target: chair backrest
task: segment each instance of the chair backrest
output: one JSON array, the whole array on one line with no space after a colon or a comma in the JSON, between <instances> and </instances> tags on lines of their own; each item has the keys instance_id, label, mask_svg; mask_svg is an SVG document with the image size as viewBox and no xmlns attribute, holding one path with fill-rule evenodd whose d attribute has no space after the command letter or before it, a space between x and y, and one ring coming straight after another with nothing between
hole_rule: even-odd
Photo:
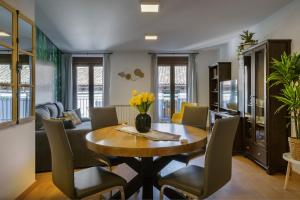
<instances>
[{"instance_id":1,"label":"chair backrest","mask_svg":"<svg viewBox=\"0 0 300 200\"><path fill-rule=\"evenodd\" d=\"M232 163L232 153L233 145L239 122L240 117L238 116L217 120L214 125L210 140L206 151L204 173L204 183L203 194L202 198L206 198L218 190L223 186L231 179Z\"/></svg>"},{"instance_id":2,"label":"chair backrest","mask_svg":"<svg viewBox=\"0 0 300 200\"><path fill-rule=\"evenodd\" d=\"M182 120L182 124L187 125L193 126L199 128L206 130L207 122L208 111L208 107L192 106L186 106L184 111Z\"/></svg>"},{"instance_id":3,"label":"chair backrest","mask_svg":"<svg viewBox=\"0 0 300 200\"><path fill-rule=\"evenodd\" d=\"M110 126L118 125L118 119L116 109L115 107L102 107L98 108L90 108L90 115L92 130L94 130Z\"/></svg>"},{"instance_id":4,"label":"chair backrest","mask_svg":"<svg viewBox=\"0 0 300 200\"><path fill-rule=\"evenodd\" d=\"M185 112L185 107L190 106L190 107L193 106L197 106L197 103L187 102L183 102L182 101L181 106L179 114L180 112L183 116L184 110Z\"/></svg>"},{"instance_id":5,"label":"chair backrest","mask_svg":"<svg viewBox=\"0 0 300 200\"><path fill-rule=\"evenodd\" d=\"M58 120L49 120L43 119L43 123L49 142L51 151L52 165L52 179L54 184L66 195L71 198L75 197L74 180L74 173L73 158L73 154L70 146L69 141L62 122Z\"/></svg>"}]
</instances>

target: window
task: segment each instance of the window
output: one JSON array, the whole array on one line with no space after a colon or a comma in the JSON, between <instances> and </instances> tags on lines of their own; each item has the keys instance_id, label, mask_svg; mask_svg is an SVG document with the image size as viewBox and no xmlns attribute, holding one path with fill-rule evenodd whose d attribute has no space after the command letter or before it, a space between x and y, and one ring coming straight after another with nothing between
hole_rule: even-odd
<instances>
[{"instance_id":1,"label":"window","mask_svg":"<svg viewBox=\"0 0 300 200\"><path fill-rule=\"evenodd\" d=\"M104 98L104 74L103 61L102 57L73 57L73 76L74 74L73 83L73 103L76 108L80 108L83 117L89 117L89 107L102 107Z\"/></svg>"},{"instance_id":2,"label":"window","mask_svg":"<svg viewBox=\"0 0 300 200\"><path fill-rule=\"evenodd\" d=\"M187 77L188 57L158 57L158 102L159 116L159 120L163 122L169 122L174 112L180 112L181 102L187 101Z\"/></svg>"},{"instance_id":3,"label":"window","mask_svg":"<svg viewBox=\"0 0 300 200\"><path fill-rule=\"evenodd\" d=\"M35 32L33 22L29 19L5 3L0 0L0 77L0 127L33 119L34 110L34 75L34 64L35 66L34 36Z\"/></svg>"}]
</instances>

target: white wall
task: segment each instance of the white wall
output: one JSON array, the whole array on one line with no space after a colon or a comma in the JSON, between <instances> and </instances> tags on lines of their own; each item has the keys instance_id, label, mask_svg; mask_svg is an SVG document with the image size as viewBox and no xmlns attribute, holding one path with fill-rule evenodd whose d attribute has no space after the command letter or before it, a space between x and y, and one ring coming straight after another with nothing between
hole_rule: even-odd
<instances>
[{"instance_id":1,"label":"white wall","mask_svg":"<svg viewBox=\"0 0 300 200\"><path fill-rule=\"evenodd\" d=\"M212 50L201 50L198 55L196 61L197 65L197 69L198 77L197 75L198 81L197 79L198 89L198 103L201 105L205 106L209 106L209 71L208 66L214 64L219 61L219 50L214 49L216 50L210 49Z\"/></svg>"},{"instance_id":2,"label":"white wall","mask_svg":"<svg viewBox=\"0 0 300 200\"><path fill-rule=\"evenodd\" d=\"M55 70L56 66L52 63L45 63L37 60L36 65L36 104L40 104L48 102L54 102L55 100Z\"/></svg>"},{"instance_id":3,"label":"white wall","mask_svg":"<svg viewBox=\"0 0 300 200\"><path fill-rule=\"evenodd\" d=\"M151 79L150 74L151 70L151 60L150 55L146 52L114 52L111 56L111 71L110 104L113 105L127 105L131 97L131 92L134 88L139 91L150 91L151 87ZM121 77L117 74L123 71L128 72L132 72L135 68L140 68L144 73L145 77L141 79L134 81L129 81Z\"/></svg>"},{"instance_id":4,"label":"white wall","mask_svg":"<svg viewBox=\"0 0 300 200\"><path fill-rule=\"evenodd\" d=\"M30 122L25 124L16 126L9 128L0 130L0 195L0 199L14 199L19 195L28 187L35 181L35 143L34 126L34 122ZM35 0L3 0L17 9L18 9L26 15L32 19L34 19L34 12Z\"/></svg>"}]
</instances>

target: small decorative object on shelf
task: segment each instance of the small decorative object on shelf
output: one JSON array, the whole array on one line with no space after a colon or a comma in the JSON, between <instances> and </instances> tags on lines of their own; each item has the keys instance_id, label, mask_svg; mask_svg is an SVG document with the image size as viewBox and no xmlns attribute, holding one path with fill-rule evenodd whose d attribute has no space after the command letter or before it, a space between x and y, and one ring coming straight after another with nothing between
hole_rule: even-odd
<instances>
[{"instance_id":1,"label":"small decorative object on shelf","mask_svg":"<svg viewBox=\"0 0 300 200\"><path fill-rule=\"evenodd\" d=\"M252 32L250 32L247 30L242 32L244 33L240 35L241 41L240 45L238 47L238 58L242 53L243 51L252 46L258 43L258 41L253 39L253 36L256 34Z\"/></svg>"},{"instance_id":2,"label":"small decorative object on shelf","mask_svg":"<svg viewBox=\"0 0 300 200\"><path fill-rule=\"evenodd\" d=\"M270 83L270 87L280 85L284 85L279 95L274 97L283 104L278 108L276 112L278 112L282 109L287 109L295 125L295 129L296 137L290 137L288 138L290 150L292 158L299 161L300 159L300 109L299 111L300 105L300 54L296 53L292 55L288 55L285 53L281 56L281 60L273 60L273 72L269 75L268 79L268 83Z\"/></svg>"},{"instance_id":3,"label":"small decorative object on shelf","mask_svg":"<svg viewBox=\"0 0 300 200\"><path fill-rule=\"evenodd\" d=\"M151 119L150 115L147 114L148 111L155 99L154 94L146 92L137 93L139 92L135 90L133 90L132 93L132 97L129 103L132 106L137 108L140 113L137 115L135 123L136 129L141 133L146 133L150 131L151 127Z\"/></svg>"}]
</instances>

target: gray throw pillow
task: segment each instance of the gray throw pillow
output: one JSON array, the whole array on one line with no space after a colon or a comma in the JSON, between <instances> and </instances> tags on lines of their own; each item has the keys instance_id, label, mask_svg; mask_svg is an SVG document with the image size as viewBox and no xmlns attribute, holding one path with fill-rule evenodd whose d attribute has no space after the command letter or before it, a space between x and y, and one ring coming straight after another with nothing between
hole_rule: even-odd
<instances>
[{"instance_id":1,"label":"gray throw pillow","mask_svg":"<svg viewBox=\"0 0 300 200\"><path fill-rule=\"evenodd\" d=\"M49 109L48 108L44 106L39 106L41 107L36 107L35 112L36 116L35 120L36 120L35 126L36 130L40 130L43 126L42 119L49 119L51 118Z\"/></svg>"},{"instance_id":2,"label":"gray throw pillow","mask_svg":"<svg viewBox=\"0 0 300 200\"><path fill-rule=\"evenodd\" d=\"M52 118L58 118L58 110L57 106L53 103L49 103L49 104L44 105L49 109L51 117Z\"/></svg>"},{"instance_id":3,"label":"gray throw pillow","mask_svg":"<svg viewBox=\"0 0 300 200\"><path fill-rule=\"evenodd\" d=\"M59 118L63 117L64 107L62 103L60 102L56 102L55 105L57 106L58 112L58 118Z\"/></svg>"}]
</instances>

